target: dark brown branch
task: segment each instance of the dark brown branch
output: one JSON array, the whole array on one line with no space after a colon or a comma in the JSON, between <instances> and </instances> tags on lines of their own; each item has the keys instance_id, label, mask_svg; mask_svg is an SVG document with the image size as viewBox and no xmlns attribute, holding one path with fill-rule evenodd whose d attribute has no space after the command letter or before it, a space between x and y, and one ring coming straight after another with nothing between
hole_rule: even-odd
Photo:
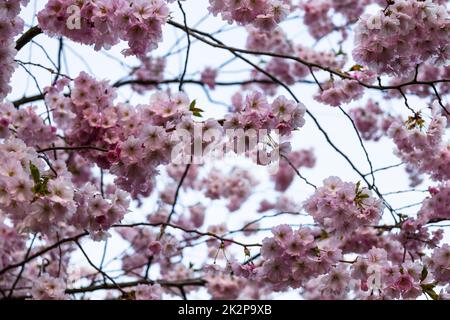
<instances>
[{"instance_id":1,"label":"dark brown branch","mask_svg":"<svg viewBox=\"0 0 450 320\"><path fill-rule=\"evenodd\" d=\"M155 280L157 281L143 279L141 280L126 282L116 283L122 288L134 287L141 284L145 284L152 285L157 283L164 287L178 287L176 288L187 286L204 286L207 282L206 280L199 278L197 279L190 279L169 281L163 280ZM99 285L92 285L87 287L83 287L71 289L67 289L66 292L68 294L91 292L100 290L117 289L116 285L110 284L101 284Z\"/></svg>"},{"instance_id":2,"label":"dark brown branch","mask_svg":"<svg viewBox=\"0 0 450 320\"><path fill-rule=\"evenodd\" d=\"M130 79L128 80L120 80L114 83L112 86L117 88L128 85L155 85L155 86L167 84L175 84L180 82L180 79L171 79L160 81L140 79ZM276 83L270 80L258 79L249 79L251 80L238 81L224 82L219 81L214 84L217 86L236 86L254 84L274 84ZM35 95L27 97L23 97L13 102L14 106L17 108L22 105L32 102L38 101L44 99L44 95L40 94ZM205 87L205 85L202 81L193 79L183 79L184 84L195 84L200 86ZM314 84L315 82L307 80L298 80L297 83Z\"/></svg>"},{"instance_id":3,"label":"dark brown branch","mask_svg":"<svg viewBox=\"0 0 450 320\"><path fill-rule=\"evenodd\" d=\"M21 262L9 265L4 268L0 270L0 275L1 275L10 270L21 266L31 261L56 248L65 243L77 241L79 239L89 234L86 232L81 234L80 234L73 237L63 239L29 256Z\"/></svg>"},{"instance_id":4,"label":"dark brown branch","mask_svg":"<svg viewBox=\"0 0 450 320\"><path fill-rule=\"evenodd\" d=\"M68 151L87 150L93 150L103 152L108 152L108 150L103 148L92 146L74 146L72 147L68 146L66 147L52 147L36 150L38 153L42 153L51 151L60 150Z\"/></svg>"},{"instance_id":5,"label":"dark brown branch","mask_svg":"<svg viewBox=\"0 0 450 320\"><path fill-rule=\"evenodd\" d=\"M185 59L184 68L180 78L179 87L179 91L183 91L184 78L185 78L188 66L189 56L190 55L191 41L189 32L186 32L187 42L186 55ZM186 28L187 29L188 29L187 22L187 17L182 5L180 1L177 1L179 7L182 13L183 17L184 24Z\"/></svg>"},{"instance_id":6,"label":"dark brown branch","mask_svg":"<svg viewBox=\"0 0 450 320\"><path fill-rule=\"evenodd\" d=\"M155 227L160 226L164 228L169 227L180 230L187 233L193 233L201 236L205 236L214 238L223 242L229 242L244 247L261 247L262 245L258 243L253 243L247 244L242 242L227 238L222 237L214 233L208 232L202 232L198 230L194 229L187 229L180 226L169 223L150 223L140 222L142 223L123 224L113 225L114 228L131 228L139 226L146 226Z\"/></svg>"},{"instance_id":7,"label":"dark brown branch","mask_svg":"<svg viewBox=\"0 0 450 320\"><path fill-rule=\"evenodd\" d=\"M176 206L180 190L185 179L187 175L190 168L190 164L187 164L176 190L173 201L171 211L167 219L166 224L169 224L171 220L171 218L175 211L175 206Z\"/></svg>"},{"instance_id":8,"label":"dark brown branch","mask_svg":"<svg viewBox=\"0 0 450 320\"><path fill-rule=\"evenodd\" d=\"M289 164L289 165L302 180L306 182L305 183L311 186L315 189L317 189L317 186L310 182L302 175L301 175L299 171L290 160L287 156L283 155L280 156Z\"/></svg>"},{"instance_id":9,"label":"dark brown branch","mask_svg":"<svg viewBox=\"0 0 450 320\"><path fill-rule=\"evenodd\" d=\"M35 37L40 34L42 33L42 31L39 26L34 26L25 32L16 42L15 50L19 51Z\"/></svg>"}]
</instances>

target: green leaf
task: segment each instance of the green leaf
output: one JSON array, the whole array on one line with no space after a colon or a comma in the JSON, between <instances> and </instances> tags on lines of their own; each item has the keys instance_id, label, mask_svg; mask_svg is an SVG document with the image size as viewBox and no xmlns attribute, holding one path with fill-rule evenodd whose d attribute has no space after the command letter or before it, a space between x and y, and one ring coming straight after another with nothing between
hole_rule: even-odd
<instances>
[{"instance_id":1,"label":"green leaf","mask_svg":"<svg viewBox=\"0 0 450 320\"><path fill-rule=\"evenodd\" d=\"M200 109L196 109L194 110L193 111L193 115L197 117L202 117L201 112L202 112L204 111Z\"/></svg>"},{"instance_id":2,"label":"green leaf","mask_svg":"<svg viewBox=\"0 0 450 320\"><path fill-rule=\"evenodd\" d=\"M36 185L40 183L40 173L38 168L30 161L30 163L29 163L31 175Z\"/></svg>"},{"instance_id":3,"label":"green leaf","mask_svg":"<svg viewBox=\"0 0 450 320\"><path fill-rule=\"evenodd\" d=\"M427 270L426 266L424 266L421 273L421 277L420 280L422 281L426 278L428 274L428 270Z\"/></svg>"},{"instance_id":4,"label":"green leaf","mask_svg":"<svg viewBox=\"0 0 450 320\"><path fill-rule=\"evenodd\" d=\"M189 109L191 111L195 108L196 102L195 98L190 104Z\"/></svg>"},{"instance_id":5,"label":"green leaf","mask_svg":"<svg viewBox=\"0 0 450 320\"><path fill-rule=\"evenodd\" d=\"M361 181L358 181L356 184L355 193L358 193L360 187Z\"/></svg>"},{"instance_id":6,"label":"green leaf","mask_svg":"<svg viewBox=\"0 0 450 320\"><path fill-rule=\"evenodd\" d=\"M435 286L434 284L423 284L425 285L421 285L423 292L427 294L434 300L439 300L439 295L433 290Z\"/></svg>"},{"instance_id":7,"label":"green leaf","mask_svg":"<svg viewBox=\"0 0 450 320\"><path fill-rule=\"evenodd\" d=\"M197 117L201 117L202 116L201 113L205 111L201 109L196 107L196 100L194 99L191 103L189 107L189 109L193 114L193 115Z\"/></svg>"}]
</instances>

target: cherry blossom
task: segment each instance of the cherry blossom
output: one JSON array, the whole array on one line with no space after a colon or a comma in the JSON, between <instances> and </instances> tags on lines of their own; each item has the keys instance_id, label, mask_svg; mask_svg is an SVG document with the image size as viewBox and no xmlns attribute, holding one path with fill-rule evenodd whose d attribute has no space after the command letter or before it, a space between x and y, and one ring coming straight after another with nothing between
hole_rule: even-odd
<instances>
[{"instance_id":1,"label":"cherry blossom","mask_svg":"<svg viewBox=\"0 0 450 320\"><path fill-rule=\"evenodd\" d=\"M34 14L28 0L4 0L0 7L0 299L64 300L69 299L114 299L147 300L204 298L219 299L273 299L288 293L298 298L323 300L450 299L450 252L447 223L450 218L450 107L448 96L450 89L448 1L440 0L298 0L211 0L193 1L157 0L48 0L41 3ZM198 5L209 15L197 21L192 20Z\"/></svg>"}]
</instances>

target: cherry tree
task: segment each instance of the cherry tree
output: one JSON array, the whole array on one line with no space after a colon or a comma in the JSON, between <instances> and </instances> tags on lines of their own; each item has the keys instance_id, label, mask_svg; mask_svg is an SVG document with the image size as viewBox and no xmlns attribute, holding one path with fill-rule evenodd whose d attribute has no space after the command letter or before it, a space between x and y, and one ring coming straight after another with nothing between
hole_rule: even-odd
<instances>
[{"instance_id":1,"label":"cherry tree","mask_svg":"<svg viewBox=\"0 0 450 320\"><path fill-rule=\"evenodd\" d=\"M449 0L51 0L45 1L3 0L0 9L0 299L268 299L287 295L307 299L446 299L450 297L450 247L445 229L450 218L450 105L448 101L450 86ZM90 69L93 65L104 70L103 74Z\"/></svg>"}]
</instances>

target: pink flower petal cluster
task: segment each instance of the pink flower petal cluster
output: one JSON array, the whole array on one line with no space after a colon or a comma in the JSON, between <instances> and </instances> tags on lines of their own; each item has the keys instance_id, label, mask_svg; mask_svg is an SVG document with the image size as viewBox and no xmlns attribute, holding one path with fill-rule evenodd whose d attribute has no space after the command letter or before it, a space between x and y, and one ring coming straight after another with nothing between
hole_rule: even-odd
<instances>
[{"instance_id":1,"label":"pink flower petal cluster","mask_svg":"<svg viewBox=\"0 0 450 320\"><path fill-rule=\"evenodd\" d=\"M328 105L335 107L339 106L344 103L348 103L354 100L358 100L363 96L364 92L364 87L359 84L357 80L340 80L330 81L322 85L322 89L314 97L315 100Z\"/></svg>"},{"instance_id":2,"label":"pink flower petal cluster","mask_svg":"<svg viewBox=\"0 0 450 320\"><path fill-rule=\"evenodd\" d=\"M284 194L280 194L280 196L273 202L271 202L265 199L260 202L260 207L259 205L258 212L261 213L266 212L270 210L275 210L279 212L298 212L300 208L300 207L296 202L286 195Z\"/></svg>"},{"instance_id":3,"label":"pink flower petal cluster","mask_svg":"<svg viewBox=\"0 0 450 320\"><path fill-rule=\"evenodd\" d=\"M315 240L316 233L309 228L303 227L297 230L293 230L289 225L280 225L272 229L273 237L264 239L262 244L261 253L263 260L262 265L255 269L256 273L252 273L250 278L254 278L260 281L268 283L272 289L277 291L284 290L290 287L297 288L306 282L310 278L329 272L334 264L336 264L341 258L341 250Z\"/></svg>"},{"instance_id":4,"label":"pink flower petal cluster","mask_svg":"<svg viewBox=\"0 0 450 320\"><path fill-rule=\"evenodd\" d=\"M278 27L273 30L269 32L260 30L258 28L251 26L247 26L246 30L248 34L246 42L246 48L252 50L258 51L275 52L288 54L292 50L293 44L287 37L287 35L282 28Z\"/></svg>"},{"instance_id":5,"label":"pink flower petal cluster","mask_svg":"<svg viewBox=\"0 0 450 320\"><path fill-rule=\"evenodd\" d=\"M282 192L287 190L293 181L296 174L294 170L288 162L283 158L281 157L278 170L275 175L271 175L271 180L275 181L275 190ZM303 167L308 168L313 168L315 164L316 160L312 149L306 149L304 150L300 150L294 151L286 155L293 166L297 169L299 169Z\"/></svg>"},{"instance_id":6,"label":"pink flower petal cluster","mask_svg":"<svg viewBox=\"0 0 450 320\"><path fill-rule=\"evenodd\" d=\"M37 146L46 147L57 141L56 131L56 127L46 124L44 120L36 111L37 108L33 107L29 107L20 109L16 109L11 103L0 103L0 123L2 123L4 127L0 132L0 137L5 138L10 137L14 131L15 136L25 142L29 146Z\"/></svg>"},{"instance_id":7,"label":"pink flower petal cluster","mask_svg":"<svg viewBox=\"0 0 450 320\"><path fill-rule=\"evenodd\" d=\"M23 251L26 250L26 236L18 232L17 229L5 223L6 221L0 213L0 270L7 266L14 263L19 262L19 261L23 255Z\"/></svg>"},{"instance_id":8,"label":"pink flower petal cluster","mask_svg":"<svg viewBox=\"0 0 450 320\"><path fill-rule=\"evenodd\" d=\"M435 279L439 283L443 284L447 284L450 280L450 247L448 244L444 244L439 249L439 247L434 250L430 258L428 258L429 267Z\"/></svg>"},{"instance_id":9,"label":"pink flower petal cluster","mask_svg":"<svg viewBox=\"0 0 450 320\"><path fill-rule=\"evenodd\" d=\"M116 230L122 238L129 242L134 251L134 252L124 254L121 260L124 268L128 270L133 270L137 273L142 273L146 271L145 268L151 258L152 263L163 265L170 262L170 258L180 255L180 244L178 239L167 231L161 236L158 229L154 230L147 228L137 229L139 228L118 228ZM149 223L157 225L165 223L167 219L168 212L164 210L159 210L161 211L150 214L147 219ZM173 224L178 225L175 221Z\"/></svg>"},{"instance_id":10,"label":"pink flower petal cluster","mask_svg":"<svg viewBox=\"0 0 450 320\"><path fill-rule=\"evenodd\" d=\"M394 141L397 147L396 154L405 162L416 168L418 173L426 173L430 174L432 179L439 181L450 180L450 150L449 145L450 141L444 141L447 119L442 116L437 106L435 105L432 112L432 118L425 132L419 124L410 128L399 120L394 120L389 129L388 134Z\"/></svg>"},{"instance_id":11,"label":"pink flower petal cluster","mask_svg":"<svg viewBox=\"0 0 450 320\"><path fill-rule=\"evenodd\" d=\"M350 109L349 113L353 120L355 124L363 139L366 140L378 141L387 131L383 129L391 125L385 122L389 121L388 117L380 107L377 101L369 99L364 107L358 107Z\"/></svg>"},{"instance_id":12,"label":"pink flower petal cluster","mask_svg":"<svg viewBox=\"0 0 450 320\"><path fill-rule=\"evenodd\" d=\"M445 63L450 57L450 47L448 43L449 33L449 21L447 8L429 0L424 1L408 0L397 0L383 11L381 10L372 15L363 15L356 26L355 35L355 47L353 51L353 56L356 62L365 65L379 73L393 74L399 76L413 73L417 65L422 63L432 58L435 63Z\"/></svg>"},{"instance_id":13,"label":"pink flower petal cluster","mask_svg":"<svg viewBox=\"0 0 450 320\"><path fill-rule=\"evenodd\" d=\"M423 224L427 223L431 221L437 221L446 219L450 219L450 182L447 181L436 187L430 187L429 190L431 197L427 197L423 202L422 206L418 212L418 218Z\"/></svg>"},{"instance_id":14,"label":"pink flower petal cluster","mask_svg":"<svg viewBox=\"0 0 450 320\"><path fill-rule=\"evenodd\" d=\"M270 104L262 93L258 91L252 91L234 108L240 111L225 116L225 121L223 127L226 129L236 129L241 128L245 130L254 129L254 130L265 129L270 130L277 129L281 135L288 135L294 130L303 126L305 122L304 117L307 108L301 103L290 100L283 96L279 96Z\"/></svg>"},{"instance_id":15,"label":"pink flower petal cluster","mask_svg":"<svg viewBox=\"0 0 450 320\"><path fill-rule=\"evenodd\" d=\"M0 208L7 216L17 223L17 227L35 232L50 233L68 223L75 210L75 203L73 197L73 186L70 180L70 174L63 175L56 177L50 169L46 169L45 163L38 155L34 149L26 146L22 140L10 138L0 143L0 160L3 164L0 170Z\"/></svg>"},{"instance_id":16,"label":"pink flower petal cluster","mask_svg":"<svg viewBox=\"0 0 450 320\"><path fill-rule=\"evenodd\" d=\"M318 188L312 196L305 201L304 208L314 219L318 223L329 232L334 232L340 235L345 236L360 227L366 225L372 225L378 222L381 217L384 207L381 200L373 197L370 190L363 188L358 184L347 182L343 182L339 177L330 177L324 180L323 186Z\"/></svg>"},{"instance_id":17,"label":"pink flower petal cluster","mask_svg":"<svg viewBox=\"0 0 450 320\"><path fill-rule=\"evenodd\" d=\"M32 296L34 300L64 300L69 298L65 293L66 288L66 284L62 278L56 278L52 277L47 274L43 274L34 281L31 291Z\"/></svg>"},{"instance_id":18,"label":"pink flower petal cluster","mask_svg":"<svg viewBox=\"0 0 450 320\"><path fill-rule=\"evenodd\" d=\"M405 221L401 224L400 232L391 237L397 239L401 244L405 251L406 249L411 258L419 258L424 255L424 250L428 248L432 249L436 247L442 239L443 233L442 235L443 229L438 229L431 233L425 225L428 221L424 223L419 219L414 219L410 218Z\"/></svg>"},{"instance_id":19,"label":"pink flower petal cluster","mask_svg":"<svg viewBox=\"0 0 450 320\"><path fill-rule=\"evenodd\" d=\"M357 1L351 0L304 0L299 3L300 9L304 11L304 23L308 28L309 33L316 39L320 39L334 31L338 30L342 32L342 36L346 39L347 33L342 26L356 22L363 12L368 4L378 1L376 0L361 0ZM338 15L341 17L339 26L332 17ZM379 2L383 2L382 0L378 0Z\"/></svg>"},{"instance_id":20,"label":"pink flower petal cluster","mask_svg":"<svg viewBox=\"0 0 450 320\"><path fill-rule=\"evenodd\" d=\"M419 82L432 82L441 79L450 79L450 66L440 66L430 62L424 62L418 67L417 80ZM434 94L433 86L421 84L417 84L413 85L410 85L403 87L404 92L408 94L413 94L424 98ZM399 77L392 77L389 83L393 86L414 81L414 74L408 77L403 75ZM443 96L450 93L450 83L446 82L441 83L437 82L435 86L439 93ZM395 98L402 98L400 92L397 90L390 90L388 95L386 95L386 99Z\"/></svg>"},{"instance_id":21,"label":"pink flower petal cluster","mask_svg":"<svg viewBox=\"0 0 450 320\"><path fill-rule=\"evenodd\" d=\"M62 92L68 83L59 83L55 86L47 88L46 101L52 108L55 120L64 131L67 144L75 146L88 146L105 150L88 149L82 154L104 169L108 169L117 176L116 182L119 187L130 192L135 199L139 195L149 195L153 189L153 180L156 174L156 168L159 164L168 162L173 143L166 129L173 129L175 124L180 123L192 126L192 120L188 109L189 101L186 95L178 94L171 97L163 93L153 95L149 105L143 105L136 108L126 104L113 104L116 94L114 89L105 81L97 81L83 72L74 80L74 86L69 97Z\"/></svg>"},{"instance_id":22,"label":"pink flower petal cluster","mask_svg":"<svg viewBox=\"0 0 450 320\"><path fill-rule=\"evenodd\" d=\"M276 28L277 25L286 18L291 11L291 7L290 0L241 0L237 1L217 0L209 0L210 5L208 9L214 16L221 15L222 19L231 24L231 23L235 22L240 25L247 25L251 24L262 31L270 31Z\"/></svg>"},{"instance_id":23,"label":"pink flower petal cluster","mask_svg":"<svg viewBox=\"0 0 450 320\"><path fill-rule=\"evenodd\" d=\"M151 256L156 262L158 261L159 251L157 254L156 250L158 246L157 241L158 234L150 229L148 228L139 229L131 228L119 228L116 230L123 239L129 242L135 251L133 254L125 253L121 259L123 267L128 270L134 270L135 273L145 272L145 267Z\"/></svg>"},{"instance_id":24,"label":"pink flower petal cluster","mask_svg":"<svg viewBox=\"0 0 450 320\"><path fill-rule=\"evenodd\" d=\"M318 39L328 34L333 31L334 27L332 20L328 18L329 11L332 9L333 1L329 0L309 0L306 2L301 2L300 7L305 13L304 22L308 27L309 32L314 38Z\"/></svg>"},{"instance_id":25,"label":"pink flower petal cluster","mask_svg":"<svg viewBox=\"0 0 450 320\"><path fill-rule=\"evenodd\" d=\"M135 299L138 300L161 300L162 298L162 287L158 284L149 285L145 284L141 284L141 285L136 286L133 291L134 291Z\"/></svg>"},{"instance_id":26,"label":"pink flower petal cluster","mask_svg":"<svg viewBox=\"0 0 450 320\"><path fill-rule=\"evenodd\" d=\"M142 57L151 50L155 49L162 38L162 26L168 18L169 10L164 0L136 0L132 2L124 0L106 0L74 2L73 0L49 0L42 11L38 13L39 26L43 29L45 33L51 36L62 35L82 44L94 45L95 50L108 49L122 40L128 42L128 48L123 51L124 55L134 55Z\"/></svg>"},{"instance_id":27,"label":"pink flower petal cluster","mask_svg":"<svg viewBox=\"0 0 450 320\"><path fill-rule=\"evenodd\" d=\"M249 50L268 52L272 52L289 56L297 57L309 63L318 64L325 67L338 69L342 67L345 61L342 57L337 57L335 53L331 51L319 51L300 45L295 45L281 28L277 28L270 32L262 32L253 27L247 27L248 35L246 45ZM277 57L273 57L263 67L266 72L280 80L285 84L292 85L297 81L304 78L310 74L308 66L299 62L287 59ZM276 95L277 84L271 84L272 79L263 73L255 70L251 73L255 79L268 81L270 83L259 83L258 85L267 95Z\"/></svg>"},{"instance_id":28,"label":"pink flower petal cluster","mask_svg":"<svg viewBox=\"0 0 450 320\"><path fill-rule=\"evenodd\" d=\"M21 9L21 5L26 6L30 0L5 0L0 3L0 71L1 69L0 78L0 103L11 90L11 86L9 85L10 79L16 67L14 60L16 53L14 38L17 35L23 30L24 23L23 19L19 16Z\"/></svg>"},{"instance_id":29,"label":"pink flower petal cluster","mask_svg":"<svg viewBox=\"0 0 450 320\"><path fill-rule=\"evenodd\" d=\"M356 262L351 265L351 275L353 279L360 280L359 289L359 296L366 299L370 298L381 299L415 299L422 294L422 290L421 285L426 283L430 280L424 277L422 272L425 266L419 260L396 263L390 261L386 250L381 248L373 248L364 255L357 258Z\"/></svg>"},{"instance_id":30,"label":"pink flower petal cluster","mask_svg":"<svg viewBox=\"0 0 450 320\"><path fill-rule=\"evenodd\" d=\"M104 198L96 187L89 183L88 183L76 191L74 196L77 206L76 210L71 219L71 224L82 230L87 230L91 235L94 240L103 240L110 235L107 231L113 224L120 222L128 211L129 204L130 202L128 193L122 190L117 189L114 194L106 194Z\"/></svg>"},{"instance_id":31,"label":"pink flower petal cluster","mask_svg":"<svg viewBox=\"0 0 450 320\"><path fill-rule=\"evenodd\" d=\"M208 282L207 288L209 295L210 293L213 299L220 300L224 300L237 299L241 293L241 289L245 286L246 288L246 283L245 279L224 274L215 274L209 275L206 278Z\"/></svg>"},{"instance_id":32,"label":"pink flower petal cluster","mask_svg":"<svg viewBox=\"0 0 450 320\"><path fill-rule=\"evenodd\" d=\"M164 72L166 65L166 59L163 57L156 57L148 56L146 57L140 58L141 62L140 66L134 69L131 75L136 83L132 84L132 89L141 94L145 93L148 90L156 88L157 84L158 83L164 80Z\"/></svg>"},{"instance_id":33,"label":"pink flower petal cluster","mask_svg":"<svg viewBox=\"0 0 450 320\"><path fill-rule=\"evenodd\" d=\"M217 70L210 67L206 67L201 73L201 82L209 87L210 89L214 89L216 85Z\"/></svg>"},{"instance_id":34,"label":"pink flower petal cluster","mask_svg":"<svg viewBox=\"0 0 450 320\"><path fill-rule=\"evenodd\" d=\"M201 185L205 192L205 196L211 199L221 199L223 198L228 200L227 208L231 211L237 211L252 193L253 189L258 183L248 170L240 169L236 169L225 175L224 173L214 167L209 173L207 178L203 179Z\"/></svg>"},{"instance_id":35,"label":"pink flower petal cluster","mask_svg":"<svg viewBox=\"0 0 450 320\"><path fill-rule=\"evenodd\" d=\"M36 152L34 148L27 146L21 139L10 137L0 143L0 160L3 164L0 170L0 209L16 224L17 228L31 232L40 232L51 236L56 230L66 229L70 226L75 226L82 230L88 230L93 233L106 230L113 224L121 220L127 210L129 202L124 191L118 190L112 195L110 203L103 199L98 189L88 183L78 190L73 183L71 174L63 160L56 160L51 167L42 158L49 160ZM27 121L33 118L27 113L31 110L23 109L25 115L30 117ZM21 135L18 130L17 135Z\"/></svg>"}]
</instances>

